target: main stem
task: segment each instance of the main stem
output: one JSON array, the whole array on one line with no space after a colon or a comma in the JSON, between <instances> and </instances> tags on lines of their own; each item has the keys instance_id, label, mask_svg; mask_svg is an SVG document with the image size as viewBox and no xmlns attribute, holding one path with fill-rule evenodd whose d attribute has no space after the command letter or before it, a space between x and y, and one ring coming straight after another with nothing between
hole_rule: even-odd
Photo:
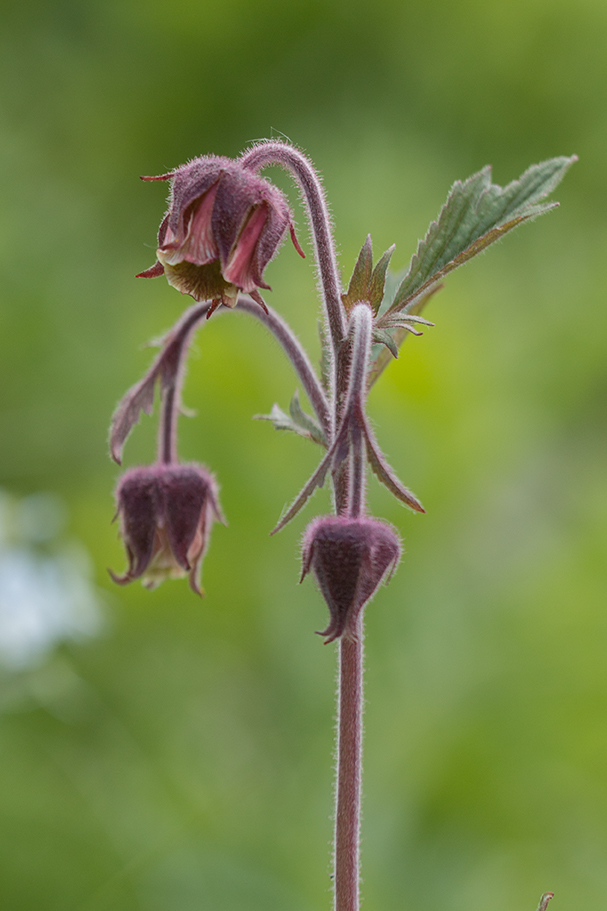
<instances>
[{"instance_id":1,"label":"main stem","mask_svg":"<svg viewBox=\"0 0 607 911\"><path fill-rule=\"evenodd\" d=\"M336 801L334 864L335 911L359 911L359 844L362 770L363 702L363 622L360 614L357 623L356 638L340 638L338 709L338 732L337 751L338 771Z\"/></svg>"},{"instance_id":2,"label":"main stem","mask_svg":"<svg viewBox=\"0 0 607 911\"><path fill-rule=\"evenodd\" d=\"M363 706L363 611L358 615L354 637L343 636L340 641L338 715L337 773L335 830L335 911L359 911L360 826L362 774ZM358 303L350 315L351 356L347 394L344 405L344 414L349 422L350 454L349 491L343 514L353 518L362 517L365 507L366 469L363 433L366 381L373 326L373 313L367 305Z\"/></svg>"}]
</instances>

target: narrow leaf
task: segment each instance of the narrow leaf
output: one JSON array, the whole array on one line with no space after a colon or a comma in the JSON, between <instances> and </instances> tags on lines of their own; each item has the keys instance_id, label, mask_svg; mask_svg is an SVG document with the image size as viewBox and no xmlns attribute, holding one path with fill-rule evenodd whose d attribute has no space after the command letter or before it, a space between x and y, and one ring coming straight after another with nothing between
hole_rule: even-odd
<instances>
[{"instance_id":1,"label":"narrow leaf","mask_svg":"<svg viewBox=\"0 0 607 911\"><path fill-rule=\"evenodd\" d=\"M375 328L373 331L373 341L382 344L389 351L393 358L398 359L398 347L391 333L385 329Z\"/></svg>"},{"instance_id":2,"label":"narrow leaf","mask_svg":"<svg viewBox=\"0 0 607 911\"><path fill-rule=\"evenodd\" d=\"M349 313L355 303L359 301L363 301L368 299L369 291L369 286L372 275L372 247L371 236L368 235L361 249L351 277L347 293L341 297L347 313Z\"/></svg>"},{"instance_id":3,"label":"narrow leaf","mask_svg":"<svg viewBox=\"0 0 607 911\"><path fill-rule=\"evenodd\" d=\"M403 309L419 294L520 224L553 209L558 203L539 204L553 190L577 158L573 156L555 158L530 167L521 177L504 187L491 183L491 170L490 165L463 182L458 181L454 184L437 220L432 222L424 240L420 241L405 277L397 291L390 310Z\"/></svg>"},{"instance_id":4,"label":"narrow leaf","mask_svg":"<svg viewBox=\"0 0 607 911\"><path fill-rule=\"evenodd\" d=\"M425 511L421 503L413 493L403 485L394 472L379 449L373 434L367 422L365 422L365 440L368 460L374 473L383 485L402 502L414 511L424 513Z\"/></svg>"},{"instance_id":5,"label":"narrow leaf","mask_svg":"<svg viewBox=\"0 0 607 911\"><path fill-rule=\"evenodd\" d=\"M375 267L372 274L369 285L368 299L375 314L377 314L383 301L386 278L387 271L391 257L396 245L392 245L383 255Z\"/></svg>"},{"instance_id":6,"label":"narrow leaf","mask_svg":"<svg viewBox=\"0 0 607 911\"><path fill-rule=\"evenodd\" d=\"M335 443L324 457L315 471L290 507L286 511L270 534L272 535L278 532L290 522L304 506L317 487L322 487L324 483L335 452Z\"/></svg>"},{"instance_id":7,"label":"narrow leaf","mask_svg":"<svg viewBox=\"0 0 607 911\"><path fill-rule=\"evenodd\" d=\"M138 421L142 411L151 416L153 410L154 394L154 388L158 373L152 369L139 383L129 389L118 404L111 421L109 438L110 442L110 453L112 458L117 464L121 464L124 445L131 430Z\"/></svg>"}]
</instances>

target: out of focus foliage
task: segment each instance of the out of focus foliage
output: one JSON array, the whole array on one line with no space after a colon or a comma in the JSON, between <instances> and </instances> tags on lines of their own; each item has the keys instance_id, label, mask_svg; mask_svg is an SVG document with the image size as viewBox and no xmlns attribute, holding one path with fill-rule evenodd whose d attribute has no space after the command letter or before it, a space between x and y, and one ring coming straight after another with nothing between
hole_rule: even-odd
<instances>
[{"instance_id":1,"label":"out of focus foliage","mask_svg":"<svg viewBox=\"0 0 607 911\"><path fill-rule=\"evenodd\" d=\"M427 516L411 516L372 481L372 509L400 527L408 552L395 578L369 607L363 886L368 908L458 911L532 911L542 890L555 890L554 910L603 907L607 899L607 353L606 263L607 11L600 0L483 2L208 0L4 1L0 15L0 483L16 503L42 490L65 502L70 519L66 536L92 554L105 618L95 638L55 636L27 663L5 663L0 680L0 904L11 911L241 911L328 908L334 653L312 633L327 623L322 603L309 582L298 588L298 539L307 520L328 506L327 492L317 494L305 514L272 541L266 535L316 462L314 447L249 419L278 401L286 408L296 385L277 346L244 314L214 317L198 336L186 386L186 403L198 412L181 424L182 456L206 462L218 476L229 527L216 527L204 570L205 601L199 602L182 583L114 590L105 569L122 570L124 557L111 520L117 471L107 458L106 428L117 397L138 378L153 354L141 344L163 333L187 303L161 279L137 282L132 276L152 264L164 188L137 181L203 153L236 154L252 139L284 133L311 155L325 176L345 278L369 230L378 254L395 241L394 267L404 267L454 181L491 163L502 186L537 160L578 153L580 160L556 194L562 208L516 234L453 277L427 310L437 327L408 342L373 390L370 405L379 438L399 474L423 500ZM269 271L274 304L315 351L318 307L313 270L286 246ZM146 418L126 448L128 465L152 459L155 422ZM304 241L304 217L289 188Z\"/></svg>"}]
</instances>

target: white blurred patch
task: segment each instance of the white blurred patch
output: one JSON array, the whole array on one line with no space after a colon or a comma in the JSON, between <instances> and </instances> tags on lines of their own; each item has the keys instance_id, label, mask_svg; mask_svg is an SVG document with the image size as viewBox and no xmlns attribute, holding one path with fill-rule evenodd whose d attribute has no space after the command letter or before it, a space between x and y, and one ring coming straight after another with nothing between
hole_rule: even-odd
<instances>
[{"instance_id":1,"label":"white blurred patch","mask_svg":"<svg viewBox=\"0 0 607 911\"><path fill-rule=\"evenodd\" d=\"M91 580L91 564L87 553L81 545L61 539L67 513L63 501L54 494L41 493L17 500L0 490L0 661L8 670L22 670L38 664L58 644L67 640L77 640L95 635L101 627L101 614L99 600Z\"/></svg>"}]
</instances>

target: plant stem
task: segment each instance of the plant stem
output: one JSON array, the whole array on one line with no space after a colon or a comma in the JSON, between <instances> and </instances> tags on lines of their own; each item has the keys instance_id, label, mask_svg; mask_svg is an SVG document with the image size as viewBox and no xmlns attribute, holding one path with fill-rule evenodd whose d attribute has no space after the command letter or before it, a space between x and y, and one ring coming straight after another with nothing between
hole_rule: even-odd
<instances>
[{"instance_id":1,"label":"plant stem","mask_svg":"<svg viewBox=\"0 0 607 911\"><path fill-rule=\"evenodd\" d=\"M364 514L366 495L366 458L364 434L365 426L365 409L368 366L373 328L373 312L367 304L361 303L355 306L350 315L348 340L351 341L351 360L349 370L348 389L344 411L349 424L350 451L348 479L348 499L346 513L352 517L359 517Z\"/></svg>"},{"instance_id":2,"label":"plant stem","mask_svg":"<svg viewBox=\"0 0 607 911\"><path fill-rule=\"evenodd\" d=\"M361 613L357 621L356 638L342 637L340 641L338 709L337 772L334 862L334 911L359 911L359 844L362 764L363 664L363 622Z\"/></svg>"},{"instance_id":3,"label":"plant stem","mask_svg":"<svg viewBox=\"0 0 607 911\"><path fill-rule=\"evenodd\" d=\"M184 376L185 356L192 333L196 326L206 315L210 306L208 302L192 306L187 310L171 332L155 368L161 371L162 407L159 424L158 447L158 461L165 464L171 464L177 462L177 424L181 403L181 392Z\"/></svg>"},{"instance_id":4,"label":"plant stem","mask_svg":"<svg viewBox=\"0 0 607 911\"><path fill-rule=\"evenodd\" d=\"M334 354L338 352L346 332L345 315L340 293L341 285L329 215L321 182L312 164L303 154L293 147L285 143L269 141L258 144L240 158L245 167L255 171L270 165L280 165L293 175L301 191L311 227L329 327Z\"/></svg>"},{"instance_id":5,"label":"plant stem","mask_svg":"<svg viewBox=\"0 0 607 911\"><path fill-rule=\"evenodd\" d=\"M178 405L176 405L177 393L175 383L171 383L164 391L162 399L162 408L159 426L158 453L158 460L165 464L171 464L177 462L177 436L176 432L178 412Z\"/></svg>"}]
</instances>

